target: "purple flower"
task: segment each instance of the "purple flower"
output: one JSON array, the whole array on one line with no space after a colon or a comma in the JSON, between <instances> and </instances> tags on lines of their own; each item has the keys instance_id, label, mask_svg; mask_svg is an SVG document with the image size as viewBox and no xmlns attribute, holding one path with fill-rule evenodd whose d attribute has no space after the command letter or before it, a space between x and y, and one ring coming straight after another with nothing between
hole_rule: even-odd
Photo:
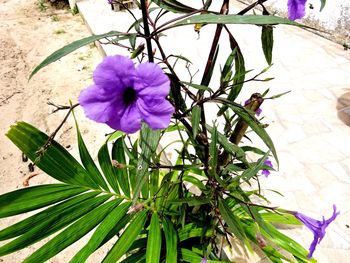
<instances>
[{"instance_id":1,"label":"purple flower","mask_svg":"<svg viewBox=\"0 0 350 263\"><path fill-rule=\"evenodd\" d=\"M200 263L207 263L207 260L205 256L201 261Z\"/></svg>"},{"instance_id":2,"label":"purple flower","mask_svg":"<svg viewBox=\"0 0 350 263\"><path fill-rule=\"evenodd\" d=\"M259 115L262 113L262 109L261 111L260 107L255 111L257 112L255 112L257 116L261 116ZM249 99L244 102L244 106L246 106L250 103L250 99Z\"/></svg>"},{"instance_id":3,"label":"purple flower","mask_svg":"<svg viewBox=\"0 0 350 263\"><path fill-rule=\"evenodd\" d=\"M338 214L339 216L339 212L340 211L336 212L336 207L337 206L333 205L333 214L330 218L326 220L322 216L322 221L311 218L301 213L297 212L293 212L293 215L300 221L308 228L313 232L314 238L310 246L309 251L308 258L311 258L316 248L317 244L319 244L325 235L325 230L331 222L335 220Z\"/></svg>"},{"instance_id":4,"label":"purple flower","mask_svg":"<svg viewBox=\"0 0 350 263\"><path fill-rule=\"evenodd\" d=\"M145 121L152 129L157 129L166 128L169 124L171 116L174 111L173 106L165 98L169 93L170 83L168 78L157 64L151 63L144 63L135 68L132 60L123 56L118 55L114 56L108 56L104 58L103 62L98 65L94 72L93 76L94 84L81 92L79 98L79 103L83 107L87 117L97 122L105 123L114 129L122 131L126 133L133 133L140 129L141 125L141 121Z\"/></svg>"},{"instance_id":5,"label":"purple flower","mask_svg":"<svg viewBox=\"0 0 350 263\"><path fill-rule=\"evenodd\" d=\"M273 167L272 162L268 159L267 158L264 162L265 165L271 167L271 168ZM270 174L270 171L266 169L263 169L262 171L262 175L265 175L267 178Z\"/></svg>"},{"instance_id":6,"label":"purple flower","mask_svg":"<svg viewBox=\"0 0 350 263\"><path fill-rule=\"evenodd\" d=\"M288 0L288 17L290 20L294 20L303 18L305 15L305 5L307 0Z\"/></svg>"}]
</instances>

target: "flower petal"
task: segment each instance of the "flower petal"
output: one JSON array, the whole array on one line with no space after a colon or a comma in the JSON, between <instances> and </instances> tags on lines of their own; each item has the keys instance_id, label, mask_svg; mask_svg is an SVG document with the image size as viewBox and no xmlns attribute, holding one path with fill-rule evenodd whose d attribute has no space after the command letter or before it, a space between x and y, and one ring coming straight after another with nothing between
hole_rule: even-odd
<instances>
[{"instance_id":1,"label":"flower petal","mask_svg":"<svg viewBox=\"0 0 350 263\"><path fill-rule=\"evenodd\" d=\"M294 20L303 18L305 15L305 8L306 0L288 0L288 17L290 20Z\"/></svg>"},{"instance_id":2,"label":"flower petal","mask_svg":"<svg viewBox=\"0 0 350 263\"><path fill-rule=\"evenodd\" d=\"M136 70L137 70L137 78L135 82L134 87L140 97L146 96L149 97L166 97L169 93L170 87L170 83L169 79L158 65L153 63L143 63L138 66Z\"/></svg>"},{"instance_id":3,"label":"flower petal","mask_svg":"<svg viewBox=\"0 0 350 263\"><path fill-rule=\"evenodd\" d=\"M103 61L97 66L93 74L93 77L95 84L100 85L104 87L104 89L111 90L118 89L124 87L132 87L134 83L134 80L136 76L136 71L132 60L127 57L117 55L115 56L109 56L105 57Z\"/></svg>"},{"instance_id":4,"label":"flower petal","mask_svg":"<svg viewBox=\"0 0 350 263\"><path fill-rule=\"evenodd\" d=\"M100 96L99 93L101 89L99 86L94 85L89 87L81 92L78 99L80 104L84 109L85 114L88 118L98 122L106 122L111 116L115 115L120 111L124 110L121 108L115 106L121 105L117 101L117 99L112 100L107 98L104 96Z\"/></svg>"},{"instance_id":5,"label":"flower petal","mask_svg":"<svg viewBox=\"0 0 350 263\"><path fill-rule=\"evenodd\" d=\"M141 128L141 115L136 104L136 103L133 104L128 106L122 116L120 120L120 130L126 133L130 134L135 132Z\"/></svg>"},{"instance_id":6,"label":"flower petal","mask_svg":"<svg viewBox=\"0 0 350 263\"><path fill-rule=\"evenodd\" d=\"M170 123L170 119L174 110L173 106L166 99L162 99L153 98L153 99L142 100L142 99L138 100L137 104L143 119L152 129L160 129L168 127L169 123Z\"/></svg>"}]
</instances>

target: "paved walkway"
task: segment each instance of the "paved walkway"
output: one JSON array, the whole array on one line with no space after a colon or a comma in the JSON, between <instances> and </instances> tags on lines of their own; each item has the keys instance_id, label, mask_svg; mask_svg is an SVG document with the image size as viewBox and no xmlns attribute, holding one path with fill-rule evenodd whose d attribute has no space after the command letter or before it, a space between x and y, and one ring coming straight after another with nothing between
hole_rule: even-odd
<instances>
[{"instance_id":1,"label":"paved walkway","mask_svg":"<svg viewBox=\"0 0 350 263\"><path fill-rule=\"evenodd\" d=\"M328 227L327 234L314 255L321 263L332 262L349 262L350 252L350 102L350 51L346 51L340 46L299 28L283 26L277 26L274 31L273 67L266 73L266 77L276 77L273 81L265 83L253 83L245 86L244 91L239 98L243 101L255 92L262 92L269 88L271 95L289 91L292 92L278 99L265 101L262 107L265 118L262 122L270 124L267 130L274 141L280 160L280 170L271 174L267 179L262 179L263 189L275 189L285 194L284 198L266 190L266 193L273 203L292 210L296 210L317 218L323 215L327 218L332 214L332 205L336 204L341 213L335 222ZM214 28L209 26L203 29L199 39L192 26L184 28L178 28L168 32L162 43L168 53L183 55L190 58L198 65L204 65ZM104 33L110 30L127 30L130 20L127 13L113 13L104 1L84 0L77 3L93 33ZM258 71L267 66L260 48L260 28L256 26L229 26L241 47L246 59L246 68ZM285 231L306 247L308 247L313 238L311 233L303 227ZM220 46L219 62L229 54L229 47L224 44ZM112 46L105 46L104 51L107 55L125 52ZM238 256L236 262L260 262L257 256L248 260ZM235 2L231 8L232 14L242 7ZM198 79L203 69L199 68ZM217 71L213 78L219 77ZM187 72L180 72L186 77ZM198 69L193 68L193 73Z\"/></svg>"}]
</instances>

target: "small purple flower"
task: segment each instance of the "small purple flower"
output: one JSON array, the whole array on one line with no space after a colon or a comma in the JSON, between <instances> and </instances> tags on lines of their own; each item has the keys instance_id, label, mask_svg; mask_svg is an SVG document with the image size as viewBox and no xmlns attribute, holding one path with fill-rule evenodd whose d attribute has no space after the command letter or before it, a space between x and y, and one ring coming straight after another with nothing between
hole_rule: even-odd
<instances>
[{"instance_id":1,"label":"small purple flower","mask_svg":"<svg viewBox=\"0 0 350 263\"><path fill-rule=\"evenodd\" d=\"M305 5L307 0L288 0L288 17L290 20L294 20L303 18L305 15Z\"/></svg>"},{"instance_id":2,"label":"small purple flower","mask_svg":"<svg viewBox=\"0 0 350 263\"><path fill-rule=\"evenodd\" d=\"M201 261L200 263L207 263L207 260L205 256Z\"/></svg>"},{"instance_id":3,"label":"small purple flower","mask_svg":"<svg viewBox=\"0 0 350 263\"><path fill-rule=\"evenodd\" d=\"M258 117L259 117L262 112L262 109L261 111L260 107L255 111L257 112L255 112ZM244 106L246 106L250 103L250 99L249 99L244 102Z\"/></svg>"},{"instance_id":4,"label":"small purple flower","mask_svg":"<svg viewBox=\"0 0 350 263\"><path fill-rule=\"evenodd\" d=\"M268 159L267 158L264 162L265 165L271 167L271 168L273 167L272 162ZM267 178L270 174L270 171L266 169L263 169L262 171L262 175L265 175Z\"/></svg>"},{"instance_id":5,"label":"small purple flower","mask_svg":"<svg viewBox=\"0 0 350 263\"><path fill-rule=\"evenodd\" d=\"M170 82L168 78L157 64L151 63L142 63L135 68L132 60L123 56L118 55L114 56L108 56L104 58L103 62L98 65L94 72L93 76L94 84L81 92L79 98L79 103L83 107L87 117L97 122L105 123L114 129L122 131L126 133L133 133L140 129L141 125L141 121L145 121L152 129L157 129L166 128L169 124L171 116L174 111L173 107L165 97L169 94Z\"/></svg>"},{"instance_id":6,"label":"small purple flower","mask_svg":"<svg viewBox=\"0 0 350 263\"><path fill-rule=\"evenodd\" d=\"M314 238L310 246L309 251L308 258L311 258L316 248L317 244L319 244L325 235L326 234L325 230L332 221L334 221L337 216L341 212L336 212L336 207L337 206L333 205L333 214L330 218L326 220L322 216L322 221L311 218L301 213L297 212L293 212L293 215L300 221L308 228L313 232Z\"/></svg>"}]
</instances>

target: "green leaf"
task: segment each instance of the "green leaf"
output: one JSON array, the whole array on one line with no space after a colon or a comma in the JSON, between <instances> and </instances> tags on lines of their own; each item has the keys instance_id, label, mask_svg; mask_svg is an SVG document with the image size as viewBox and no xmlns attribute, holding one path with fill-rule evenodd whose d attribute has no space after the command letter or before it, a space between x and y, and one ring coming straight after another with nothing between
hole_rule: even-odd
<instances>
[{"instance_id":1,"label":"green leaf","mask_svg":"<svg viewBox=\"0 0 350 263\"><path fill-rule=\"evenodd\" d=\"M308 255L308 251L294 240L286 236L280 232L272 225L268 223L266 223L267 228L268 226L269 234L267 234L262 228L262 233L265 237L284 249L300 259L305 259L301 262L308 262L306 256Z\"/></svg>"},{"instance_id":2,"label":"green leaf","mask_svg":"<svg viewBox=\"0 0 350 263\"><path fill-rule=\"evenodd\" d=\"M165 238L166 244L166 263L177 263L177 234L172 223L168 218L164 218L163 223L163 230Z\"/></svg>"},{"instance_id":3,"label":"green leaf","mask_svg":"<svg viewBox=\"0 0 350 263\"><path fill-rule=\"evenodd\" d=\"M213 235L213 233L212 229L208 228L210 229L201 228L197 227L194 223L192 223L185 225L183 228L178 231L178 237L180 242L181 242L194 237L209 237Z\"/></svg>"},{"instance_id":4,"label":"green leaf","mask_svg":"<svg viewBox=\"0 0 350 263\"><path fill-rule=\"evenodd\" d=\"M34 69L30 75L29 79L31 79L39 70L63 57L79 48L98 40L103 38L115 36L119 36L121 35L131 37L136 34L128 34L116 31L110 31L110 32L98 35L93 35L73 42L61 48L50 55L44 60Z\"/></svg>"},{"instance_id":5,"label":"green leaf","mask_svg":"<svg viewBox=\"0 0 350 263\"><path fill-rule=\"evenodd\" d=\"M191 7L185 5L175 0L151 0L160 7L168 11L176 13L189 13L195 11L193 10L196 10Z\"/></svg>"},{"instance_id":6,"label":"green leaf","mask_svg":"<svg viewBox=\"0 0 350 263\"><path fill-rule=\"evenodd\" d=\"M178 204L182 204L186 203L189 206L195 206L209 203L212 200L208 197L202 196L192 196L194 197L190 197L178 199L174 199L167 201L170 203Z\"/></svg>"},{"instance_id":7,"label":"green leaf","mask_svg":"<svg viewBox=\"0 0 350 263\"><path fill-rule=\"evenodd\" d=\"M108 138L107 140L108 142L113 141L123 136L124 134L124 132L120 131L114 131Z\"/></svg>"},{"instance_id":8,"label":"green leaf","mask_svg":"<svg viewBox=\"0 0 350 263\"><path fill-rule=\"evenodd\" d=\"M151 221L149 229L147 242L146 259L146 263L159 263L160 258L161 246L162 239L161 238L161 231L158 216L156 213L152 213Z\"/></svg>"},{"instance_id":9,"label":"green leaf","mask_svg":"<svg viewBox=\"0 0 350 263\"><path fill-rule=\"evenodd\" d=\"M125 254L136 239L139 234L144 226L147 216L147 211L145 210L138 214L125 230L108 253L105 258L104 257L103 263L114 263L116 262Z\"/></svg>"},{"instance_id":10,"label":"green leaf","mask_svg":"<svg viewBox=\"0 0 350 263\"><path fill-rule=\"evenodd\" d=\"M282 24L310 28L310 27L300 24L285 18L275 16L257 15L235 15L231 14L227 15L203 14L199 15L196 15L179 21L175 23L172 27L194 24L202 23L213 24L242 24L265 25L269 25Z\"/></svg>"},{"instance_id":11,"label":"green leaf","mask_svg":"<svg viewBox=\"0 0 350 263\"><path fill-rule=\"evenodd\" d=\"M250 127L263 141L266 145L271 151L278 165L278 162L279 164L277 153L273 143L270 137L267 133L266 131L254 117L243 107L239 104L223 99L219 98L220 102L224 103L229 104L232 110L247 123Z\"/></svg>"},{"instance_id":12,"label":"green leaf","mask_svg":"<svg viewBox=\"0 0 350 263\"><path fill-rule=\"evenodd\" d=\"M249 146L242 146L241 149L245 152L249 151L260 155L265 155L266 153L266 152L261 150L261 149L255 147Z\"/></svg>"},{"instance_id":13,"label":"green leaf","mask_svg":"<svg viewBox=\"0 0 350 263\"><path fill-rule=\"evenodd\" d=\"M43 211L21 221L0 231L0 240L4 240L12 238L23 234L31 230L35 225L39 224L44 221L48 218L61 213L73 205L79 204L83 201L91 198L99 194L97 192L88 192L69 199L56 205L50 207Z\"/></svg>"},{"instance_id":14,"label":"green leaf","mask_svg":"<svg viewBox=\"0 0 350 263\"><path fill-rule=\"evenodd\" d=\"M183 261L185 262L198 263L202 261L203 257L203 256L196 253L188 249L182 248L181 249L180 256ZM221 260L213 260L207 259L206 263L218 263L229 262L231 261Z\"/></svg>"},{"instance_id":15,"label":"green leaf","mask_svg":"<svg viewBox=\"0 0 350 263\"><path fill-rule=\"evenodd\" d=\"M210 167L209 171L212 175L216 174L216 172L218 161L218 150L217 146L218 140L218 132L214 122L214 126L211 131L211 141L209 147L210 158L209 161L209 167Z\"/></svg>"},{"instance_id":16,"label":"green leaf","mask_svg":"<svg viewBox=\"0 0 350 263\"><path fill-rule=\"evenodd\" d=\"M182 81L183 84L187 85L199 90L213 92L213 91L210 87L202 85L196 84L189 82Z\"/></svg>"},{"instance_id":17,"label":"green leaf","mask_svg":"<svg viewBox=\"0 0 350 263\"><path fill-rule=\"evenodd\" d=\"M262 48L267 62L270 66L272 63L272 58L273 40L273 27L269 25L264 25L262 27L262 31L261 38Z\"/></svg>"},{"instance_id":18,"label":"green leaf","mask_svg":"<svg viewBox=\"0 0 350 263\"><path fill-rule=\"evenodd\" d=\"M91 156L86 146L81 134L77 121L75 117L74 111L73 110L73 114L76 126L78 141L78 145L80 157L81 161L85 168L88 172L91 177L96 183L97 184L103 188L104 190L109 191L109 189L105 181L96 165Z\"/></svg>"},{"instance_id":19,"label":"green leaf","mask_svg":"<svg viewBox=\"0 0 350 263\"><path fill-rule=\"evenodd\" d=\"M149 174L148 170L151 157L155 155L156 148L157 148L160 136L160 130L152 130L143 122L140 134L140 141L141 153L137 165L137 172L136 177L137 179L133 199L134 202L138 198L142 188L147 181L147 187L148 189ZM143 197L148 198L147 193L143 192Z\"/></svg>"},{"instance_id":20,"label":"green leaf","mask_svg":"<svg viewBox=\"0 0 350 263\"><path fill-rule=\"evenodd\" d=\"M159 181L160 173L158 169L154 170L150 173L150 186L149 184L150 195L153 196L158 193L159 187L158 189L159 183Z\"/></svg>"},{"instance_id":21,"label":"green leaf","mask_svg":"<svg viewBox=\"0 0 350 263\"><path fill-rule=\"evenodd\" d=\"M202 191L206 189L205 185L197 178L193 176L189 175L186 175L182 177L183 181L192 183L192 184L196 186L201 190L202 190Z\"/></svg>"},{"instance_id":22,"label":"green leaf","mask_svg":"<svg viewBox=\"0 0 350 263\"><path fill-rule=\"evenodd\" d=\"M128 172L126 167L122 168L117 167L113 167L114 169L115 175L118 181L119 185L123 192L127 197L130 197L130 189ZM124 151L123 141L124 139L125 138L121 137L114 142L112 149L112 159L116 161L120 164L125 166L127 165Z\"/></svg>"},{"instance_id":23,"label":"green leaf","mask_svg":"<svg viewBox=\"0 0 350 263\"><path fill-rule=\"evenodd\" d=\"M224 67L221 73L221 82L228 82L231 75L232 65L233 67L233 62L235 58L237 52L237 48L236 48L232 50L232 51L226 60Z\"/></svg>"},{"instance_id":24,"label":"green leaf","mask_svg":"<svg viewBox=\"0 0 350 263\"><path fill-rule=\"evenodd\" d=\"M241 176L244 180L248 181L254 176L263 168L264 164L264 163L267 159L269 155L269 152L267 152L256 164L256 165L250 167L243 172Z\"/></svg>"},{"instance_id":25,"label":"green leaf","mask_svg":"<svg viewBox=\"0 0 350 263\"><path fill-rule=\"evenodd\" d=\"M246 238L243 226L242 225L240 222L239 218L231 211L225 200L220 198L219 201L219 210L223 218L227 224L229 228L234 234L236 237L242 241L244 241Z\"/></svg>"},{"instance_id":26,"label":"green leaf","mask_svg":"<svg viewBox=\"0 0 350 263\"><path fill-rule=\"evenodd\" d=\"M141 262L145 262L146 254L145 250L143 249L141 249L135 253L131 254L130 256L126 258L122 261L119 263L130 263Z\"/></svg>"},{"instance_id":27,"label":"green leaf","mask_svg":"<svg viewBox=\"0 0 350 263\"><path fill-rule=\"evenodd\" d=\"M110 198L110 195L106 195L93 198L91 198L71 206L62 211L58 212L53 212L48 215L48 217L41 222L37 224L32 226L29 231L26 232L14 240L6 244L0 248L0 256L14 252L18 250L26 247L40 240L61 229L72 222L84 215Z\"/></svg>"},{"instance_id":28,"label":"green leaf","mask_svg":"<svg viewBox=\"0 0 350 263\"><path fill-rule=\"evenodd\" d=\"M261 216L265 221L273 223L285 224L298 225L302 225L302 223L292 215L290 214L281 214L277 213L263 212L265 213L261 213Z\"/></svg>"},{"instance_id":29,"label":"green leaf","mask_svg":"<svg viewBox=\"0 0 350 263\"><path fill-rule=\"evenodd\" d=\"M62 182L70 184L84 186L95 189L99 189L98 186L83 167L79 163L67 150L55 141L52 141L50 145L45 149L43 154L39 155L36 152L42 148L48 140L48 136L29 124L24 122L19 122L12 127L6 135L17 147L43 171L52 177Z\"/></svg>"},{"instance_id":30,"label":"green leaf","mask_svg":"<svg viewBox=\"0 0 350 263\"><path fill-rule=\"evenodd\" d=\"M101 168L104 174L104 175L112 189L117 193L119 194L120 193L116 174L115 174L113 165L112 164L108 150L108 148L107 143L104 143L100 149L98 153L98 160Z\"/></svg>"},{"instance_id":31,"label":"green leaf","mask_svg":"<svg viewBox=\"0 0 350 263\"><path fill-rule=\"evenodd\" d=\"M191 120L193 133L193 136L195 139L198 133L200 121L201 115L201 110L200 106L197 105L193 107L192 112Z\"/></svg>"},{"instance_id":32,"label":"green leaf","mask_svg":"<svg viewBox=\"0 0 350 263\"><path fill-rule=\"evenodd\" d=\"M126 213L131 203L123 203L117 207L112 211L108 214L98 227L86 245L71 259L70 263L76 263L85 262L88 258L101 244L107 235L122 218Z\"/></svg>"},{"instance_id":33,"label":"green leaf","mask_svg":"<svg viewBox=\"0 0 350 263\"><path fill-rule=\"evenodd\" d=\"M326 2L326 0L320 0L321 2L320 11L322 11L325 6Z\"/></svg>"},{"instance_id":34,"label":"green leaf","mask_svg":"<svg viewBox=\"0 0 350 263\"><path fill-rule=\"evenodd\" d=\"M0 218L11 216L38 209L45 206L50 205L73 196L83 192L87 191L88 189L76 186L67 185L63 184L52 184L50 185L45 185L35 186L18 190L11 192L5 194L0 196Z\"/></svg>"},{"instance_id":35,"label":"green leaf","mask_svg":"<svg viewBox=\"0 0 350 263\"><path fill-rule=\"evenodd\" d=\"M218 136L218 142L222 145L225 150L236 157L237 159L245 161L245 152L238 146L230 142L224 135L219 132L217 132ZM213 132L213 128L211 126L207 125L206 125L209 132L211 133Z\"/></svg>"},{"instance_id":36,"label":"green leaf","mask_svg":"<svg viewBox=\"0 0 350 263\"><path fill-rule=\"evenodd\" d=\"M117 201L113 200L109 202L104 204L93 210L68 227L48 242L43 246L37 250L23 261L25 263L33 262L34 263L44 262L52 257L73 243L78 240L89 232L103 220L115 207L119 205L121 200Z\"/></svg>"},{"instance_id":37,"label":"green leaf","mask_svg":"<svg viewBox=\"0 0 350 263\"><path fill-rule=\"evenodd\" d=\"M233 78L233 83L228 95L227 98L230 101L235 101L235 100L241 91L242 88L244 84L245 76L247 72L245 68L245 63L243 55L239 46L237 42L230 31L228 31L230 45L232 52L232 53L236 51L236 53L234 57L235 61L235 74ZM219 111L217 115L219 116L223 114L227 109L227 105L224 105Z\"/></svg>"}]
</instances>

